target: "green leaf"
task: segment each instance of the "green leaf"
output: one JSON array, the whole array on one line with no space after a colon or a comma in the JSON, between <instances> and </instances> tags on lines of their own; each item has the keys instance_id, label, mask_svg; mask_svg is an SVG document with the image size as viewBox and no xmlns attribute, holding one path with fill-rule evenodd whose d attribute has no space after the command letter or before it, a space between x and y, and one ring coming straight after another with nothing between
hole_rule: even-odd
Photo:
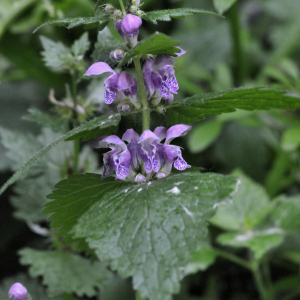
<instances>
[{"instance_id":1,"label":"green leaf","mask_svg":"<svg viewBox=\"0 0 300 300\"><path fill-rule=\"evenodd\" d=\"M300 126L296 126L296 127L289 128L289 129L285 131L282 137L281 144L283 150L288 151L295 151L300 145Z\"/></svg>"},{"instance_id":2,"label":"green leaf","mask_svg":"<svg viewBox=\"0 0 300 300\"><path fill-rule=\"evenodd\" d=\"M199 250L195 251L192 255L191 259L188 265L184 268L184 272L186 275L191 274L197 273L199 271L203 271L205 270L214 263L217 257L216 253L215 253L214 249L209 246L205 246Z\"/></svg>"},{"instance_id":3,"label":"green leaf","mask_svg":"<svg viewBox=\"0 0 300 300\"><path fill-rule=\"evenodd\" d=\"M215 7L218 12L218 13L222 14L228 10L231 6L237 2L237 0L213 0L213 3Z\"/></svg>"},{"instance_id":4,"label":"green leaf","mask_svg":"<svg viewBox=\"0 0 300 300\"><path fill-rule=\"evenodd\" d=\"M191 132L188 137L188 144L189 150L193 153L199 152L204 150L210 146L218 137L221 132L222 128L222 123L217 120L209 120L211 121L202 122L196 127Z\"/></svg>"},{"instance_id":5,"label":"green leaf","mask_svg":"<svg viewBox=\"0 0 300 300\"><path fill-rule=\"evenodd\" d=\"M277 226L283 229L289 231L287 230L299 229L300 227L300 220L299 216L300 206L300 196L296 196L288 198L289 197L282 196L276 200L280 202L280 203L276 209L272 212L272 218L276 225Z\"/></svg>"},{"instance_id":6,"label":"green leaf","mask_svg":"<svg viewBox=\"0 0 300 300\"><path fill-rule=\"evenodd\" d=\"M77 222L72 231L75 238L85 238L100 260L110 261L112 269L118 271L121 276L126 277L133 276L134 288L140 292L142 297L152 300L170 300L172 294L179 291L179 282L181 278L180 268L188 264L192 253L207 244L207 237L206 220L211 217L214 211L213 207L225 199L233 189L237 179L231 176L224 176L217 174L207 174L185 172L148 183L138 185L134 184L122 184L118 187L116 182L110 191L106 192L103 187L106 181L100 181L97 174L75 175L57 185L58 190L54 191L50 196L54 201L52 202L54 206L60 207L60 203L65 203L65 209L56 208L61 211L61 216L56 221L62 226L64 221L69 219L69 208L71 204L91 202L83 210L93 203L82 216L76 216Z\"/></svg>"},{"instance_id":7,"label":"green leaf","mask_svg":"<svg viewBox=\"0 0 300 300\"><path fill-rule=\"evenodd\" d=\"M156 55L161 54L167 54L173 56L178 56L175 54L181 52L176 46L180 45L180 42L174 41L169 37L164 34L156 32L148 38L142 41L134 48L127 52L123 60L120 61L119 68L135 57L141 57L148 54Z\"/></svg>"},{"instance_id":8,"label":"green leaf","mask_svg":"<svg viewBox=\"0 0 300 300\"><path fill-rule=\"evenodd\" d=\"M88 39L88 33L86 32L82 34L82 35L79 39L75 41L71 47L71 49L73 53L76 57L81 56L82 56L88 51L90 47L90 43Z\"/></svg>"},{"instance_id":9,"label":"green leaf","mask_svg":"<svg viewBox=\"0 0 300 300\"><path fill-rule=\"evenodd\" d=\"M259 260L270 250L275 247L279 246L283 241L283 233L278 228L268 229L270 230L260 231L254 232L250 231L244 234L236 233L225 233L218 236L217 240L220 244L239 248L242 247L248 248L252 250L254 254L256 259Z\"/></svg>"},{"instance_id":10,"label":"green leaf","mask_svg":"<svg viewBox=\"0 0 300 300\"><path fill-rule=\"evenodd\" d=\"M53 132L65 132L67 128L67 124L57 116L48 114L43 112L36 108L31 108L29 109L28 110L28 114L22 117L23 120L34 122L41 126L45 127L49 127Z\"/></svg>"},{"instance_id":11,"label":"green leaf","mask_svg":"<svg viewBox=\"0 0 300 300\"><path fill-rule=\"evenodd\" d=\"M196 121L203 119L204 115L216 115L224 113L234 112L236 109L249 110L267 110L272 108L285 109L295 109L300 107L300 100L299 98L286 95L286 91L282 90L266 88L267 87L256 87L252 88L244 88L232 89L220 92L210 93L195 96L179 101L175 101L171 104L162 108L168 110L167 116L169 125L172 125L184 122L190 124Z\"/></svg>"},{"instance_id":12,"label":"green leaf","mask_svg":"<svg viewBox=\"0 0 300 300\"><path fill-rule=\"evenodd\" d=\"M84 295L91 297L96 295L96 287L102 287L108 278L109 272L103 264L97 261L91 264L90 260L84 258L78 255L70 253L57 251L39 251L25 248L19 251L21 257L19 262L23 265L30 265L29 272L30 276L33 277L43 276L43 284L48 285L47 294L51 297L56 297L68 293L75 293L80 297Z\"/></svg>"},{"instance_id":13,"label":"green leaf","mask_svg":"<svg viewBox=\"0 0 300 300\"><path fill-rule=\"evenodd\" d=\"M149 12L147 12L141 17L147 21L154 23L152 24L157 24L157 21L171 21L171 18L183 18L186 16L190 16L196 14L212 15L221 17L223 17L218 14L217 13L203 10L190 8L180 8L176 9L160 10Z\"/></svg>"},{"instance_id":14,"label":"green leaf","mask_svg":"<svg viewBox=\"0 0 300 300\"><path fill-rule=\"evenodd\" d=\"M221 203L218 207L217 212L210 222L219 227L229 230L245 232L252 229L263 221L267 213L269 213L270 209L269 199L267 194L263 187L253 181L242 173L240 172L233 173L239 178L236 189L232 195L232 201Z\"/></svg>"},{"instance_id":15,"label":"green leaf","mask_svg":"<svg viewBox=\"0 0 300 300\"><path fill-rule=\"evenodd\" d=\"M69 18L58 20L53 20L45 22L34 30L33 33L35 33L40 29L46 26L50 25L61 26L65 26L69 29L82 25L87 26L89 30L95 28L99 27L102 31L104 25L106 26L109 20L109 19L108 15L101 15L103 16L87 17L83 17Z\"/></svg>"},{"instance_id":16,"label":"green leaf","mask_svg":"<svg viewBox=\"0 0 300 300\"><path fill-rule=\"evenodd\" d=\"M59 233L61 235L67 235L76 223L78 219L85 211L89 209L91 205L98 201L108 192L124 185L124 182L116 180L113 178L108 178L104 180L100 180L100 175L96 174L87 174L85 175L81 174L71 176L67 179L60 182L55 186L56 190L51 194L46 197L49 199L55 199L55 201L48 202L45 206L44 213L49 213L53 214L49 217L49 221L53 221L51 225L52 228L60 228ZM76 202L72 196L74 190L74 186L76 186L76 191L81 192L77 196Z\"/></svg>"},{"instance_id":17,"label":"green leaf","mask_svg":"<svg viewBox=\"0 0 300 300\"><path fill-rule=\"evenodd\" d=\"M128 50L124 48L124 42L121 42L112 35L108 28L106 28L102 31L98 33L97 41L94 46L94 50L92 54L92 57L94 61L99 62L105 62L109 64L110 66L115 67L116 63L111 60L110 57L110 53L115 50L118 49Z\"/></svg>"},{"instance_id":18,"label":"green leaf","mask_svg":"<svg viewBox=\"0 0 300 300\"><path fill-rule=\"evenodd\" d=\"M21 168L1 187L0 191L0 195L12 184L20 178L24 174L38 161L42 158L53 148L61 142L65 140L70 140L82 137L86 139L95 137L106 131L109 127L113 126L117 126L121 118L121 114L116 113L118 114L106 115L99 117L93 119L75 128L66 134L56 139L47 145L35 154L21 166Z\"/></svg>"}]
</instances>

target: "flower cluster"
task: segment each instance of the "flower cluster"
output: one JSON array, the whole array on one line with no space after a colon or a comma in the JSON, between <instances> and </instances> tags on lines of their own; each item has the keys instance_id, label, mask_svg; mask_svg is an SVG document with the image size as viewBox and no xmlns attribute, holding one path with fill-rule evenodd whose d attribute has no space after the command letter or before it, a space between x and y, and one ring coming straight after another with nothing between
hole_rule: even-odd
<instances>
[{"instance_id":1,"label":"flower cluster","mask_svg":"<svg viewBox=\"0 0 300 300\"><path fill-rule=\"evenodd\" d=\"M170 145L170 142L177 137L183 136L192 128L187 125L180 124L170 127L168 130L164 127L157 127L154 131L146 130L140 136L132 129L128 129L124 134L122 139L114 135L110 136L103 136L93 139L90 143L95 148L111 148L110 152L104 154L103 160L104 164L103 174L101 180L116 173L116 179L141 183L154 179L160 179L170 174L173 165L178 170L184 170L190 167L183 158L180 147L175 145ZM166 142L162 143L163 139Z\"/></svg>"},{"instance_id":2,"label":"flower cluster","mask_svg":"<svg viewBox=\"0 0 300 300\"><path fill-rule=\"evenodd\" d=\"M13 298L13 300L25 300L27 297L27 290L22 284L17 282L12 285L8 293L9 297L9 298Z\"/></svg>"}]
</instances>

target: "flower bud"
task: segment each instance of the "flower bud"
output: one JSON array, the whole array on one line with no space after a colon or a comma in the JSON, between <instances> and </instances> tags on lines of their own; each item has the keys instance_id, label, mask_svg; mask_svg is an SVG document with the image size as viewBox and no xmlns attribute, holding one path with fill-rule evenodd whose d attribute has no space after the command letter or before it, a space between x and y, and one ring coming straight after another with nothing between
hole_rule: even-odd
<instances>
[{"instance_id":1,"label":"flower bud","mask_svg":"<svg viewBox=\"0 0 300 300\"><path fill-rule=\"evenodd\" d=\"M134 5L133 4L130 8L130 13L133 14L137 13L138 9L138 7Z\"/></svg>"},{"instance_id":2,"label":"flower bud","mask_svg":"<svg viewBox=\"0 0 300 300\"><path fill-rule=\"evenodd\" d=\"M20 283L14 283L11 287L8 293L10 299L11 298L13 297L13 300L25 300L27 297L27 289Z\"/></svg>"},{"instance_id":3,"label":"flower bud","mask_svg":"<svg viewBox=\"0 0 300 300\"><path fill-rule=\"evenodd\" d=\"M105 11L106 13L110 14L114 13L114 12L116 9L113 5L109 4L107 6L106 4Z\"/></svg>"},{"instance_id":4,"label":"flower bud","mask_svg":"<svg viewBox=\"0 0 300 300\"><path fill-rule=\"evenodd\" d=\"M163 173L159 173L157 176L158 179L162 179L163 178L167 176Z\"/></svg>"},{"instance_id":5,"label":"flower bud","mask_svg":"<svg viewBox=\"0 0 300 300\"><path fill-rule=\"evenodd\" d=\"M123 112L127 112L127 113L131 112L131 109L129 105L127 104L126 104L122 106L122 110Z\"/></svg>"},{"instance_id":6,"label":"flower bud","mask_svg":"<svg viewBox=\"0 0 300 300\"><path fill-rule=\"evenodd\" d=\"M139 184L146 183L146 179L143 175L139 173L135 178L135 182Z\"/></svg>"},{"instance_id":7,"label":"flower bud","mask_svg":"<svg viewBox=\"0 0 300 300\"><path fill-rule=\"evenodd\" d=\"M117 49L115 50L110 53L110 57L112 60L117 62L124 58L125 51L120 49Z\"/></svg>"},{"instance_id":8,"label":"flower bud","mask_svg":"<svg viewBox=\"0 0 300 300\"><path fill-rule=\"evenodd\" d=\"M134 15L128 14L127 14L125 18L122 21L122 31L129 37L131 37L135 35L138 35L139 29L140 25L141 27L142 22L141 18L138 17Z\"/></svg>"},{"instance_id":9,"label":"flower bud","mask_svg":"<svg viewBox=\"0 0 300 300\"><path fill-rule=\"evenodd\" d=\"M132 0L132 4L137 6L140 5L140 0Z\"/></svg>"},{"instance_id":10,"label":"flower bud","mask_svg":"<svg viewBox=\"0 0 300 300\"><path fill-rule=\"evenodd\" d=\"M114 15L117 19L122 17L122 13L121 10L116 9L114 12Z\"/></svg>"}]
</instances>

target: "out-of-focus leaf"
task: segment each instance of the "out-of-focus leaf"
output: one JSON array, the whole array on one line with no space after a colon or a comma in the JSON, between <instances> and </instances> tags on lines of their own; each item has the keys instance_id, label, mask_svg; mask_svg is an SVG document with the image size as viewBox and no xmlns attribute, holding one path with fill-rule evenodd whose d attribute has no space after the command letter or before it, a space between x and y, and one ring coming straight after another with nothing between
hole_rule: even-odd
<instances>
[{"instance_id":1,"label":"out-of-focus leaf","mask_svg":"<svg viewBox=\"0 0 300 300\"><path fill-rule=\"evenodd\" d=\"M191 253L207 243L207 237L206 220L212 216L214 205L225 199L233 189L236 179L231 176L223 176L216 174L207 174L185 172L148 183L138 185L134 184L123 184L106 193L103 188L103 184L95 174L75 175L57 185L57 189L50 196L53 200L53 206L63 202L70 203L77 203L91 199L93 203L78 220L72 231L76 238L84 237L100 260L110 261L112 269L117 270L121 276L127 277L133 276L133 287L140 292L141 296L153 300L171 300L171 294L179 291L179 282L181 278L180 267L184 266L190 261ZM60 222L65 221L60 217Z\"/></svg>"},{"instance_id":2,"label":"out-of-focus leaf","mask_svg":"<svg viewBox=\"0 0 300 300\"><path fill-rule=\"evenodd\" d=\"M245 88L233 89L220 92L210 93L201 95L197 95L180 101L175 101L171 104L162 108L169 110L167 114L169 125L172 125L181 123L190 124L196 121L203 119L204 115L210 114L215 115L223 113L233 112L237 109L250 110L267 110L272 108L287 109L295 109L300 107L300 100L299 98L286 95L286 91L271 89L264 87L257 87L253 88Z\"/></svg>"},{"instance_id":3,"label":"out-of-focus leaf","mask_svg":"<svg viewBox=\"0 0 300 300\"><path fill-rule=\"evenodd\" d=\"M283 137L282 135L281 145L284 151L295 151L300 145L300 126L296 126L298 127L294 127L290 128L284 132Z\"/></svg>"},{"instance_id":4,"label":"out-of-focus leaf","mask_svg":"<svg viewBox=\"0 0 300 300\"><path fill-rule=\"evenodd\" d=\"M234 174L238 177L238 182L235 190L232 195L232 200L220 204L215 215L210 221L211 223L224 229L229 230L245 232L252 229L263 221L266 215L272 207L269 203L269 199L267 194L263 187L253 181L241 172L236 171Z\"/></svg>"},{"instance_id":5,"label":"out-of-focus leaf","mask_svg":"<svg viewBox=\"0 0 300 300\"><path fill-rule=\"evenodd\" d=\"M75 56L77 57L82 55L82 56L89 50L90 44L89 40L88 39L88 33L86 32L82 34L82 35L79 39L74 42L71 48L72 51Z\"/></svg>"},{"instance_id":6,"label":"out-of-focus leaf","mask_svg":"<svg viewBox=\"0 0 300 300\"><path fill-rule=\"evenodd\" d=\"M41 126L45 127L49 127L53 132L65 132L67 128L67 124L62 120L56 116L45 113L36 108L31 108L29 109L28 110L28 114L22 117L23 120L34 122Z\"/></svg>"},{"instance_id":7,"label":"out-of-focus leaf","mask_svg":"<svg viewBox=\"0 0 300 300\"><path fill-rule=\"evenodd\" d=\"M43 276L43 284L48 285L47 294L51 297L56 297L68 293L75 293L81 297L84 295L91 297L96 295L95 287L102 288L110 275L110 274L105 265L97 261L92 264L89 260L75 254L57 251L39 251L25 248L19 251L21 257L19 262L23 265L30 265L29 272L30 276L36 278L34 277Z\"/></svg>"},{"instance_id":8,"label":"out-of-focus leaf","mask_svg":"<svg viewBox=\"0 0 300 300\"><path fill-rule=\"evenodd\" d=\"M50 25L61 26L65 26L69 29L82 25L83 26L87 26L89 30L95 28L100 27L102 31L103 30L102 26L106 25L108 23L109 19L108 15L102 15L104 16L88 17L82 17L70 18L58 20L52 20L44 23L35 29L33 33L35 33L40 29L46 26Z\"/></svg>"},{"instance_id":9,"label":"out-of-focus leaf","mask_svg":"<svg viewBox=\"0 0 300 300\"><path fill-rule=\"evenodd\" d=\"M279 228L270 229L265 231L259 231L255 232L249 231L244 234L236 233L226 233L219 235L217 239L220 244L239 248L242 247L248 248L252 250L254 254L256 259L259 260L270 250L280 245L283 241L283 233Z\"/></svg>"},{"instance_id":10,"label":"out-of-focus leaf","mask_svg":"<svg viewBox=\"0 0 300 300\"><path fill-rule=\"evenodd\" d=\"M180 42L174 41L172 41L171 37L169 37L161 33L155 33L148 38L142 41L134 48L127 52L123 60L120 61L119 66L119 67L122 66L135 57L141 57L144 55L151 54L155 55L162 54L167 54L173 56L177 56L176 53L180 53L181 50L176 47L176 46L180 45Z\"/></svg>"},{"instance_id":11,"label":"out-of-focus leaf","mask_svg":"<svg viewBox=\"0 0 300 300\"><path fill-rule=\"evenodd\" d=\"M212 15L221 17L220 15L214 12L191 8L177 8L179 9L158 10L144 13L146 14L141 17L147 21L157 24L157 21L171 21L171 18L183 18L186 16L190 16L196 14Z\"/></svg>"},{"instance_id":12,"label":"out-of-focus leaf","mask_svg":"<svg viewBox=\"0 0 300 300\"><path fill-rule=\"evenodd\" d=\"M214 5L216 9L218 12L218 13L222 14L228 10L231 6L237 2L237 0L213 0Z\"/></svg>"},{"instance_id":13,"label":"out-of-focus leaf","mask_svg":"<svg viewBox=\"0 0 300 300\"><path fill-rule=\"evenodd\" d=\"M289 197L282 196L277 200L280 204L278 206L272 213L272 218L276 225L277 226L285 230L287 230L300 229L300 220L299 216L300 206L300 196L296 196L288 198Z\"/></svg>"},{"instance_id":14,"label":"out-of-focus leaf","mask_svg":"<svg viewBox=\"0 0 300 300\"><path fill-rule=\"evenodd\" d=\"M189 135L188 138L188 142L189 150L193 153L199 152L204 150L210 146L218 137L221 132L222 128L222 123L217 120L212 120L201 123L196 126Z\"/></svg>"},{"instance_id":15,"label":"out-of-focus leaf","mask_svg":"<svg viewBox=\"0 0 300 300\"><path fill-rule=\"evenodd\" d=\"M1 0L0 11L0 39L8 25L12 22L14 18L15 18L26 9L35 2L37 2L37 0L17 0L13 1L7 0Z\"/></svg>"},{"instance_id":16,"label":"out-of-focus leaf","mask_svg":"<svg viewBox=\"0 0 300 300\"><path fill-rule=\"evenodd\" d=\"M192 255L191 259L189 263L184 269L185 275L197 273L199 271L203 271L205 270L211 265L215 262L217 256L215 252L211 247L207 246L208 247L204 247L199 250L195 251Z\"/></svg>"},{"instance_id":17,"label":"out-of-focus leaf","mask_svg":"<svg viewBox=\"0 0 300 300\"><path fill-rule=\"evenodd\" d=\"M0 195L12 184L20 178L24 174L38 161L42 158L53 148L61 142L65 140L80 138L80 137L91 138L95 137L108 128L113 126L117 126L121 118L121 114L116 114L112 115L106 115L96 118L81 125L75 128L66 134L56 139L47 145L35 154L21 166L21 168L0 188Z\"/></svg>"}]
</instances>

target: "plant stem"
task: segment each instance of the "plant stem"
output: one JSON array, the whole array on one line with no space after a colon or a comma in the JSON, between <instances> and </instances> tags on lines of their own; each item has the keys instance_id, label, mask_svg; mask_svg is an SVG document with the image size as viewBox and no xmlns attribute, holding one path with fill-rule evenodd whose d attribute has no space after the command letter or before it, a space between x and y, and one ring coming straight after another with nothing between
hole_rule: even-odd
<instances>
[{"instance_id":1,"label":"plant stem","mask_svg":"<svg viewBox=\"0 0 300 300\"><path fill-rule=\"evenodd\" d=\"M141 66L140 59L138 58L134 58L133 60L134 62L137 75L138 95L143 107L142 113L143 123L143 131L145 130L150 129L150 111L148 107L148 103L147 99L146 94Z\"/></svg>"},{"instance_id":2,"label":"plant stem","mask_svg":"<svg viewBox=\"0 0 300 300\"><path fill-rule=\"evenodd\" d=\"M72 75L72 95L74 107L74 116L76 120L77 118L77 88L76 77L76 73L74 72L70 75ZM80 143L79 139L75 139L77 140L74 140L74 157L73 170L73 174L75 174L77 173L79 158Z\"/></svg>"},{"instance_id":3,"label":"plant stem","mask_svg":"<svg viewBox=\"0 0 300 300\"><path fill-rule=\"evenodd\" d=\"M122 11L125 17L126 13L125 8L122 0L119 0L119 1L121 8Z\"/></svg>"},{"instance_id":4,"label":"plant stem","mask_svg":"<svg viewBox=\"0 0 300 300\"><path fill-rule=\"evenodd\" d=\"M232 254L222 250L218 249L214 249L217 255L227 259L237 264L238 264L243 267L252 271L252 264Z\"/></svg>"},{"instance_id":5,"label":"plant stem","mask_svg":"<svg viewBox=\"0 0 300 300\"><path fill-rule=\"evenodd\" d=\"M231 28L231 34L233 42L233 51L236 67L235 80L237 85L242 85L244 81L245 77L245 71L246 69L244 56L242 47L241 34L239 18L238 11L238 3L235 3L231 8L229 11L230 24Z\"/></svg>"},{"instance_id":6,"label":"plant stem","mask_svg":"<svg viewBox=\"0 0 300 300\"><path fill-rule=\"evenodd\" d=\"M265 289L261 274L260 273L258 265L254 265L252 269L252 273L255 281L255 283L260 295L260 298L263 300L269 300L269 298L267 290Z\"/></svg>"}]
</instances>

